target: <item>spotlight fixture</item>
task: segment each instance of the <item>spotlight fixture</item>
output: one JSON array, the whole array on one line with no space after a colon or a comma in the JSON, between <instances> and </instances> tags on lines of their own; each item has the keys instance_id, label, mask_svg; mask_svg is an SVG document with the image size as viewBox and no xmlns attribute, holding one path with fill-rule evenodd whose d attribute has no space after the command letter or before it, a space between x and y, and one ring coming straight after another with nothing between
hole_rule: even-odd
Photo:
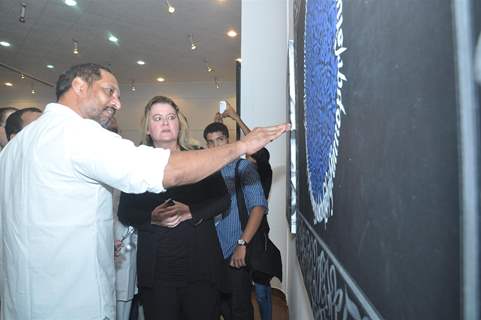
<instances>
[{"instance_id":1,"label":"spotlight fixture","mask_svg":"<svg viewBox=\"0 0 481 320\"><path fill-rule=\"evenodd\" d=\"M26 9L27 5L24 3L21 4L21 9L20 13L19 20L21 23L25 23L26 21Z\"/></svg>"},{"instance_id":2,"label":"spotlight fixture","mask_svg":"<svg viewBox=\"0 0 481 320\"><path fill-rule=\"evenodd\" d=\"M219 89L221 86L221 84L217 77L214 77L214 82L217 89Z\"/></svg>"},{"instance_id":3,"label":"spotlight fixture","mask_svg":"<svg viewBox=\"0 0 481 320\"><path fill-rule=\"evenodd\" d=\"M72 39L73 43L73 54L78 55L79 53L79 45L78 41L77 41L74 39Z\"/></svg>"},{"instance_id":4,"label":"spotlight fixture","mask_svg":"<svg viewBox=\"0 0 481 320\"><path fill-rule=\"evenodd\" d=\"M233 29L229 30L226 34L228 34L226 35L232 38L233 38L237 36L237 32L234 30Z\"/></svg>"},{"instance_id":5,"label":"spotlight fixture","mask_svg":"<svg viewBox=\"0 0 481 320\"><path fill-rule=\"evenodd\" d=\"M54 65L50 64L48 64L45 66L49 69L54 69Z\"/></svg>"},{"instance_id":6,"label":"spotlight fixture","mask_svg":"<svg viewBox=\"0 0 481 320\"><path fill-rule=\"evenodd\" d=\"M130 90L133 92L137 91L136 90L135 84L135 80L131 80L130 86Z\"/></svg>"},{"instance_id":7,"label":"spotlight fixture","mask_svg":"<svg viewBox=\"0 0 481 320\"><path fill-rule=\"evenodd\" d=\"M34 85L32 82L31 89L32 87L31 91L32 95L35 95L36 93L36 91L34 87Z\"/></svg>"},{"instance_id":8,"label":"spotlight fixture","mask_svg":"<svg viewBox=\"0 0 481 320\"><path fill-rule=\"evenodd\" d=\"M191 46L191 50L193 51L197 49L197 43L193 40L193 36L194 35L190 34L188 36Z\"/></svg>"},{"instance_id":9,"label":"spotlight fixture","mask_svg":"<svg viewBox=\"0 0 481 320\"><path fill-rule=\"evenodd\" d=\"M242 62L242 59L240 58L236 58L238 59L234 60L240 63Z\"/></svg>"},{"instance_id":10,"label":"spotlight fixture","mask_svg":"<svg viewBox=\"0 0 481 320\"><path fill-rule=\"evenodd\" d=\"M20 78L23 79L25 79L25 75L22 73L21 75L20 73Z\"/></svg>"},{"instance_id":11,"label":"spotlight fixture","mask_svg":"<svg viewBox=\"0 0 481 320\"><path fill-rule=\"evenodd\" d=\"M0 41L0 45L4 47L10 47L11 45L9 42L5 41Z\"/></svg>"},{"instance_id":12,"label":"spotlight fixture","mask_svg":"<svg viewBox=\"0 0 481 320\"><path fill-rule=\"evenodd\" d=\"M139 65L145 65L145 61L141 60L138 60L136 63Z\"/></svg>"},{"instance_id":13,"label":"spotlight fixture","mask_svg":"<svg viewBox=\"0 0 481 320\"><path fill-rule=\"evenodd\" d=\"M5 82L4 85L10 87L12 87L14 85L10 82Z\"/></svg>"},{"instance_id":14,"label":"spotlight fixture","mask_svg":"<svg viewBox=\"0 0 481 320\"><path fill-rule=\"evenodd\" d=\"M158 77L156 80L159 82L163 82L166 80L162 77Z\"/></svg>"},{"instance_id":15,"label":"spotlight fixture","mask_svg":"<svg viewBox=\"0 0 481 320\"><path fill-rule=\"evenodd\" d=\"M165 3L168 9L168 13L171 14L173 14L175 11L176 10L174 6L172 6L168 0L166 0Z\"/></svg>"},{"instance_id":16,"label":"spotlight fixture","mask_svg":"<svg viewBox=\"0 0 481 320\"><path fill-rule=\"evenodd\" d=\"M214 68L210 65L209 64L207 59L204 59L204 63L206 64L207 71L210 73L215 72Z\"/></svg>"}]
</instances>

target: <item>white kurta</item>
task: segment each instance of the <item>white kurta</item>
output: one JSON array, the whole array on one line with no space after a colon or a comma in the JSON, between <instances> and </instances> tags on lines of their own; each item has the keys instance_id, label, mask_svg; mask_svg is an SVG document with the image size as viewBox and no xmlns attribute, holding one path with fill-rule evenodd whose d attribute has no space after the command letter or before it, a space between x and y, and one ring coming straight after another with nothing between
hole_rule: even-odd
<instances>
[{"instance_id":1,"label":"white kurta","mask_svg":"<svg viewBox=\"0 0 481 320\"><path fill-rule=\"evenodd\" d=\"M164 171L170 155L170 151L142 146L136 148L133 143L103 128L95 121L84 119L67 107L57 104L48 104L42 116L20 132L0 154L0 173L1 283L2 319L39 319L64 320L115 319L115 284L112 209L112 193L105 187L109 185L123 191L133 193L165 191L162 184Z\"/></svg>"}]
</instances>

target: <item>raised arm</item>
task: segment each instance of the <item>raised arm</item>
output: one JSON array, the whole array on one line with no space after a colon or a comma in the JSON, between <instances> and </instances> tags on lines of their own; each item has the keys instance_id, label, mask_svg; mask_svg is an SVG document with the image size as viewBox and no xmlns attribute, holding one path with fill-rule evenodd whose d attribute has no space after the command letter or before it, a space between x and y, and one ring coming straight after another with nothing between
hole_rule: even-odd
<instances>
[{"instance_id":1,"label":"raised arm","mask_svg":"<svg viewBox=\"0 0 481 320\"><path fill-rule=\"evenodd\" d=\"M224 118L229 117L235 121L239 126L243 133L245 135L249 134L251 131L247 126L236 112L232 106L227 102L227 106L226 110L222 113L221 117Z\"/></svg>"},{"instance_id":2,"label":"raised arm","mask_svg":"<svg viewBox=\"0 0 481 320\"><path fill-rule=\"evenodd\" d=\"M196 182L219 170L224 166L235 159L244 154L251 154L256 152L270 142L277 138L289 129L289 124L283 124L275 126L263 128L257 128L253 130L239 141L215 148L205 150L185 151L172 153L165 169L163 184L166 188L177 185L182 185Z\"/></svg>"}]
</instances>

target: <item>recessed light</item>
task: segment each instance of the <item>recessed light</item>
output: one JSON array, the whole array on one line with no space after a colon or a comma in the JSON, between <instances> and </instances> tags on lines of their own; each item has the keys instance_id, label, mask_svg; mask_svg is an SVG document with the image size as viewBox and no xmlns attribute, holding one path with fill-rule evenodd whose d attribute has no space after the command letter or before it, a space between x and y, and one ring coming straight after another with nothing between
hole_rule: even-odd
<instances>
[{"instance_id":1,"label":"recessed light","mask_svg":"<svg viewBox=\"0 0 481 320\"><path fill-rule=\"evenodd\" d=\"M10 47L11 45L9 42L5 41L0 41L0 45L4 47Z\"/></svg>"},{"instance_id":2,"label":"recessed light","mask_svg":"<svg viewBox=\"0 0 481 320\"><path fill-rule=\"evenodd\" d=\"M45 66L49 69L54 69L54 65L48 64Z\"/></svg>"},{"instance_id":3,"label":"recessed light","mask_svg":"<svg viewBox=\"0 0 481 320\"><path fill-rule=\"evenodd\" d=\"M233 29L229 30L226 34L228 34L226 35L232 38L233 38L237 36L237 32L234 30Z\"/></svg>"},{"instance_id":4,"label":"recessed light","mask_svg":"<svg viewBox=\"0 0 481 320\"><path fill-rule=\"evenodd\" d=\"M156 80L159 82L163 82L166 80L162 77L158 77Z\"/></svg>"},{"instance_id":5,"label":"recessed light","mask_svg":"<svg viewBox=\"0 0 481 320\"><path fill-rule=\"evenodd\" d=\"M145 65L145 62L141 60L138 60L137 63L139 65Z\"/></svg>"},{"instance_id":6,"label":"recessed light","mask_svg":"<svg viewBox=\"0 0 481 320\"><path fill-rule=\"evenodd\" d=\"M78 3L74 0L65 0L64 3L68 6L76 6L77 4Z\"/></svg>"},{"instance_id":7,"label":"recessed light","mask_svg":"<svg viewBox=\"0 0 481 320\"><path fill-rule=\"evenodd\" d=\"M5 86L11 87L14 85L10 82L5 82L5 84L4 82Z\"/></svg>"},{"instance_id":8,"label":"recessed light","mask_svg":"<svg viewBox=\"0 0 481 320\"><path fill-rule=\"evenodd\" d=\"M108 39L110 41L116 43L118 42L118 38L116 36L112 35L110 35Z\"/></svg>"}]
</instances>

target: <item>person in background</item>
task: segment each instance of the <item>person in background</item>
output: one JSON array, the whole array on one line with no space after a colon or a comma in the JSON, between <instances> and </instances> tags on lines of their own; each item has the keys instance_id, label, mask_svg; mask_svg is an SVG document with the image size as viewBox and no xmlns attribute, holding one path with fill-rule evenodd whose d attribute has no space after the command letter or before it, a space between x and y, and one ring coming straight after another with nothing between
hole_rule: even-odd
<instances>
[{"instance_id":1,"label":"person in background","mask_svg":"<svg viewBox=\"0 0 481 320\"><path fill-rule=\"evenodd\" d=\"M259 306L261 317L262 320L272 320L272 290L270 284L271 277L265 276L261 276L257 273L253 280L255 286L256 300ZM254 162L260 177L260 179L266 200L269 198L272 182L272 169L269 162L270 156L269 151L265 148L263 148L249 157ZM214 120L221 123L224 118L230 118L238 124L244 135L248 134L250 130L233 108L228 102L227 107L223 114L217 113Z\"/></svg>"},{"instance_id":2,"label":"person in background","mask_svg":"<svg viewBox=\"0 0 481 320\"><path fill-rule=\"evenodd\" d=\"M31 108L26 108L18 110L12 113L8 118L5 125L5 130L8 141L9 141L24 128L32 122L37 119L42 115L42 111L40 109L33 107L29 107Z\"/></svg>"},{"instance_id":3,"label":"person in background","mask_svg":"<svg viewBox=\"0 0 481 320\"><path fill-rule=\"evenodd\" d=\"M228 214L216 223L216 229L223 253L229 286L228 291L221 298L221 310L224 320L246 320L253 319L253 310L251 302L251 279L246 264L246 248L259 227L263 218L267 211L267 202L264 196L258 173L251 162L241 159L237 159L224 167L221 172L230 194L231 207ZM208 125L204 130L203 135L209 149L221 147L229 143L229 135L227 127L223 123L215 122ZM248 218L245 228L242 230L239 214L236 192L236 170L237 164Z\"/></svg>"},{"instance_id":4,"label":"person in background","mask_svg":"<svg viewBox=\"0 0 481 320\"><path fill-rule=\"evenodd\" d=\"M5 130L5 124L8 117L14 112L18 110L17 108L11 107L3 107L5 108L0 108L0 151L3 149L8 142L8 139Z\"/></svg>"},{"instance_id":5,"label":"person in background","mask_svg":"<svg viewBox=\"0 0 481 320\"><path fill-rule=\"evenodd\" d=\"M121 106L118 82L110 70L97 64L88 63L71 67L59 77L56 87L57 103L48 104L42 116L22 130L0 154L0 236L0 262L2 319L68 319L72 320L97 319L115 319L115 288L112 203L112 195L108 186L127 192L141 193L147 191L159 193L170 187L197 182L212 174L244 153L252 153L290 129L287 124L266 128L258 128L240 142L213 150L198 150L172 153L167 149L138 146L116 134L104 129Z\"/></svg>"},{"instance_id":6,"label":"person in background","mask_svg":"<svg viewBox=\"0 0 481 320\"><path fill-rule=\"evenodd\" d=\"M218 242L213 217L228 210L230 202L226 187L220 173L216 173L194 184L171 188L161 195L149 192L142 194L130 194L122 193L118 210L119 220L126 225L132 225L138 229L138 286L146 320L162 319L167 320L219 320L219 290L223 283L223 258ZM156 96L147 103L144 113L144 143L151 147L168 149L172 152L181 152L198 149L197 144L189 138L189 132L186 118L172 99L162 96Z\"/></svg>"}]
</instances>

